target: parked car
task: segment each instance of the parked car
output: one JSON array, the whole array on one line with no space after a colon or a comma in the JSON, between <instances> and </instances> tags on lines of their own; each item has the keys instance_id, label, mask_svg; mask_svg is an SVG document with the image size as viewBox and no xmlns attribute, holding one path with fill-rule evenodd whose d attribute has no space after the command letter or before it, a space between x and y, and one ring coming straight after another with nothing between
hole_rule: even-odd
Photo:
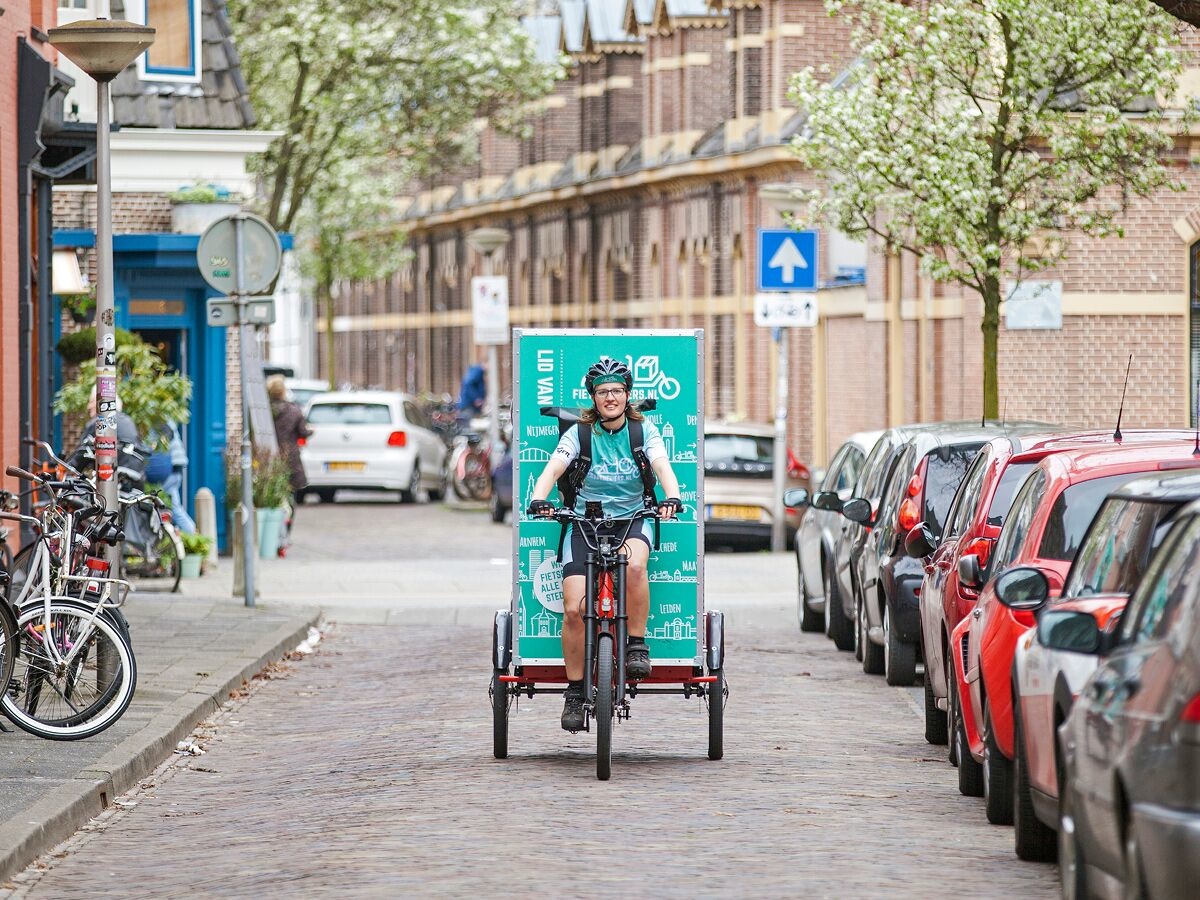
<instances>
[{"instance_id":1,"label":"parked car","mask_svg":"<svg viewBox=\"0 0 1200 900\"><path fill-rule=\"evenodd\" d=\"M830 564L834 550L834 541L843 520L839 510L842 503L850 498L869 452L882 433L878 431L853 433L836 452L818 487L811 496L806 488L796 488L784 493L785 504L791 508L807 508L796 536L794 548L798 575L798 618L801 631L814 632L824 629L825 607L825 570Z\"/></svg>"},{"instance_id":2,"label":"parked car","mask_svg":"<svg viewBox=\"0 0 1200 900\"><path fill-rule=\"evenodd\" d=\"M1162 544L1181 508L1200 498L1200 474L1170 476L1152 476L1134 481L1111 493L1094 518L1068 574L1061 596L1051 600L1046 579L1035 568L1019 579L1006 572L1010 594L998 583L997 595L1002 603L1039 614L1037 626L1018 639L1013 666L1014 744L1014 827L1016 855L1025 860L1046 861L1055 858L1062 762L1057 752L1057 733L1085 682L1098 665L1099 655L1077 651L1077 613L1088 613L1106 634L1112 632L1123 614L1129 595L1141 581L1154 551Z\"/></svg>"},{"instance_id":3,"label":"parked car","mask_svg":"<svg viewBox=\"0 0 1200 900\"><path fill-rule=\"evenodd\" d=\"M1070 628L1078 652L1108 654L1081 693L1060 734L1066 773L1059 829L1059 861L1065 895L1084 898L1102 886L1108 895L1161 898L1194 897L1200 882L1200 690L1200 504L1192 503L1179 513L1178 520L1131 598L1115 636L1106 634L1099 621L1082 610L1058 627Z\"/></svg>"},{"instance_id":4,"label":"parked car","mask_svg":"<svg viewBox=\"0 0 1200 900\"><path fill-rule=\"evenodd\" d=\"M489 501L489 508L492 521L499 524L503 523L506 515L512 511L514 507L513 476L513 459L511 448L506 448L504 454L491 473L492 486Z\"/></svg>"},{"instance_id":5,"label":"parked car","mask_svg":"<svg viewBox=\"0 0 1200 900\"><path fill-rule=\"evenodd\" d=\"M950 635L961 620L971 612L978 597L978 589L964 585L958 577L958 559L968 555L978 556L980 567L986 570L992 548L1011 507L1018 486L1041 459L1056 452L1114 445L1112 431L1098 431L1053 435L1030 434L995 437L983 446L963 481L949 511L940 545L932 533L911 536L905 542L910 554L924 558L926 564L920 599L923 657L925 664L925 737L930 743L945 744L948 740L949 655ZM1131 430L1124 433L1123 444L1168 440L1181 436L1181 432L1157 430Z\"/></svg>"},{"instance_id":6,"label":"parked car","mask_svg":"<svg viewBox=\"0 0 1200 900\"><path fill-rule=\"evenodd\" d=\"M306 379L289 377L285 379L285 383L292 400L304 410L310 400L317 395L327 393L329 389L329 382L323 379Z\"/></svg>"},{"instance_id":7,"label":"parked car","mask_svg":"<svg viewBox=\"0 0 1200 900\"><path fill-rule=\"evenodd\" d=\"M967 794L983 794L989 822L1011 825L1013 804L1012 782L1013 730L1011 675L1017 639L1035 623L1031 613L1002 604L995 593L1000 578L985 578L977 557L965 556L959 559L959 579L968 586L983 586L974 610L952 633L952 643L957 692L953 707L957 720L952 726L959 769L960 790ZM988 573L999 576L1012 566L1034 566L1041 570L1051 591L1060 593L1067 573L1091 521L1110 491L1141 476L1158 471L1197 466L1190 440L1159 444L1130 444L1117 447L1062 452L1046 457L1033 469L1021 487L992 554Z\"/></svg>"},{"instance_id":8,"label":"parked car","mask_svg":"<svg viewBox=\"0 0 1200 900\"><path fill-rule=\"evenodd\" d=\"M704 438L705 543L743 547L770 546L775 496L773 488L775 432L772 426L743 422L727 423L706 423ZM786 478L786 488L809 487L810 470L789 451ZM785 526L787 545L791 547L802 513L799 509L787 508Z\"/></svg>"},{"instance_id":9,"label":"parked car","mask_svg":"<svg viewBox=\"0 0 1200 900\"><path fill-rule=\"evenodd\" d=\"M1045 424L1018 422L987 424L947 423L914 431L899 452L873 515L868 520L866 505L847 505L846 516L872 526L864 535L855 573L857 582L854 616L857 646L861 648L862 667L869 674L884 674L889 685L911 685L915 679L921 635L919 601L925 564L907 555L904 538L915 528L922 525L928 535L941 536L949 508L978 450L990 439L1004 433L1018 435L1035 428L1045 431Z\"/></svg>"},{"instance_id":10,"label":"parked car","mask_svg":"<svg viewBox=\"0 0 1200 900\"><path fill-rule=\"evenodd\" d=\"M403 502L415 502L424 492L431 499L440 499L444 493L445 445L431 429L423 413L410 397L397 392L363 391L359 392L330 392L316 396L310 402L307 415L313 433L300 450L310 493L315 493L325 502L331 502L337 489L400 491Z\"/></svg>"}]
</instances>

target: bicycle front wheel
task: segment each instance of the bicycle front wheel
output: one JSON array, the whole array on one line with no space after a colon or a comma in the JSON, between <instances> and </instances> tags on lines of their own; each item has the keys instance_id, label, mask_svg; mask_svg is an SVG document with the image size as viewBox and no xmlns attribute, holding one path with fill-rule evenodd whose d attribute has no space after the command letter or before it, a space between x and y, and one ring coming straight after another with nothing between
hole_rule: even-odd
<instances>
[{"instance_id":1,"label":"bicycle front wheel","mask_svg":"<svg viewBox=\"0 0 1200 900\"><path fill-rule=\"evenodd\" d=\"M14 724L33 735L50 740L77 740L94 736L117 722L131 703L136 686L136 664L130 644L120 629L105 616L94 616L94 608L84 603L58 600L51 603L48 619L43 606L27 608L18 617L19 648L14 657L14 669L9 688L0 699L0 708Z\"/></svg>"},{"instance_id":2,"label":"bicycle front wheel","mask_svg":"<svg viewBox=\"0 0 1200 900\"><path fill-rule=\"evenodd\" d=\"M609 780L611 773L612 738L614 717L614 666L613 641L610 635L601 635L597 643L597 662L596 695L594 707L594 716L597 734L597 779L602 780Z\"/></svg>"}]
</instances>

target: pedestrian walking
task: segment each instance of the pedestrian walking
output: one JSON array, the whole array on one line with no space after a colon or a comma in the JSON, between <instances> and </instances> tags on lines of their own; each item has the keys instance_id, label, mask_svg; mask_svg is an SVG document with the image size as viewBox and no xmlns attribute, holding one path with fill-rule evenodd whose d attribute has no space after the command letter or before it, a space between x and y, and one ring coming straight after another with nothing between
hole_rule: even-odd
<instances>
[{"instance_id":1,"label":"pedestrian walking","mask_svg":"<svg viewBox=\"0 0 1200 900\"><path fill-rule=\"evenodd\" d=\"M312 432L302 411L298 405L287 398L287 389L282 376L272 376L267 382L267 391L274 423L279 451L288 464L290 472L290 482L293 493L293 506L299 505L302 501L307 483L299 451L300 441L310 436Z\"/></svg>"}]
</instances>

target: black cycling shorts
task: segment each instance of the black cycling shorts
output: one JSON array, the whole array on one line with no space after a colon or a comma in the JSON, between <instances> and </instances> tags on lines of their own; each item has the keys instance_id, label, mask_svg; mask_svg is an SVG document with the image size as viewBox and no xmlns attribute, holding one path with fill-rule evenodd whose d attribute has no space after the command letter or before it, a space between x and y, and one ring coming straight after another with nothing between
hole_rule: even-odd
<instances>
[{"instance_id":1,"label":"black cycling shorts","mask_svg":"<svg viewBox=\"0 0 1200 900\"><path fill-rule=\"evenodd\" d=\"M586 575L586 561L589 549L577 525L572 525L567 539L564 544L563 577ZM649 530L651 519L641 519L632 525L626 540L642 540L646 545L648 550L652 548ZM620 537L628 525L630 520L614 520L610 526L602 526L598 529L600 534L608 534ZM589 537L591 532L591 526L586 526L589 530Z\"/></svg>"}]
</instances>

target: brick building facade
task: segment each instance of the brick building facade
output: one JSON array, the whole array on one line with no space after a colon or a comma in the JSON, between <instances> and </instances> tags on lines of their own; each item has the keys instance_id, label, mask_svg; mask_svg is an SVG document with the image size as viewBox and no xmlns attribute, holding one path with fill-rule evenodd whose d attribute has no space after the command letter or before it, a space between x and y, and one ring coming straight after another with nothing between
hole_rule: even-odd
<instances>
[{"instance_id":1,"label":"brick building facade","mask_svg":"<svg viewBox=\"0 0 1200 900\"><path fill-rule=\"evenodd\" d=\"M809 64L837 72L851 60L846 22L827 15L821 0L560 0L559 15L524 20L545 59L563 51L571 61L566 76L533 115L531 136L517 141L481 124L480 160L466 171L444 172L413 193L406 213L413 255L395 276L383 282L341 285L335 328L336 380L412 391L452 392L473 356L467 288L483 264L466 246L465 233L481 225L505 227L512 238L494 262L509 277L513 326L702 327L706 330L707 415L771 420L775 354L769 332L753 325L757 228L783 224L762 188L809 179L787 147L801 120L786 96L788 75ZM1062 329L1001 331L1000 398L1008 416L1102 426L1114 422L1127 354L1136 354L1124 421L1130 425L1188 424L1192 381L1200 372L1200 343L1193 339L1194 245L1200 235L1200 186L1188 147L1179 148L1173 163L1191 190L1134 203L1125 218L1125 239L1070 238L1068 261L1038 278L1062 281ZM790 443L801 456L822 464L848 433L902 421L978 417L982 409L981 302L976 295L923 279L913 258L887 258L877 246L824 235L820 255L819 325L785 332L790 354Z\"/></svg>"}]
</instances>

